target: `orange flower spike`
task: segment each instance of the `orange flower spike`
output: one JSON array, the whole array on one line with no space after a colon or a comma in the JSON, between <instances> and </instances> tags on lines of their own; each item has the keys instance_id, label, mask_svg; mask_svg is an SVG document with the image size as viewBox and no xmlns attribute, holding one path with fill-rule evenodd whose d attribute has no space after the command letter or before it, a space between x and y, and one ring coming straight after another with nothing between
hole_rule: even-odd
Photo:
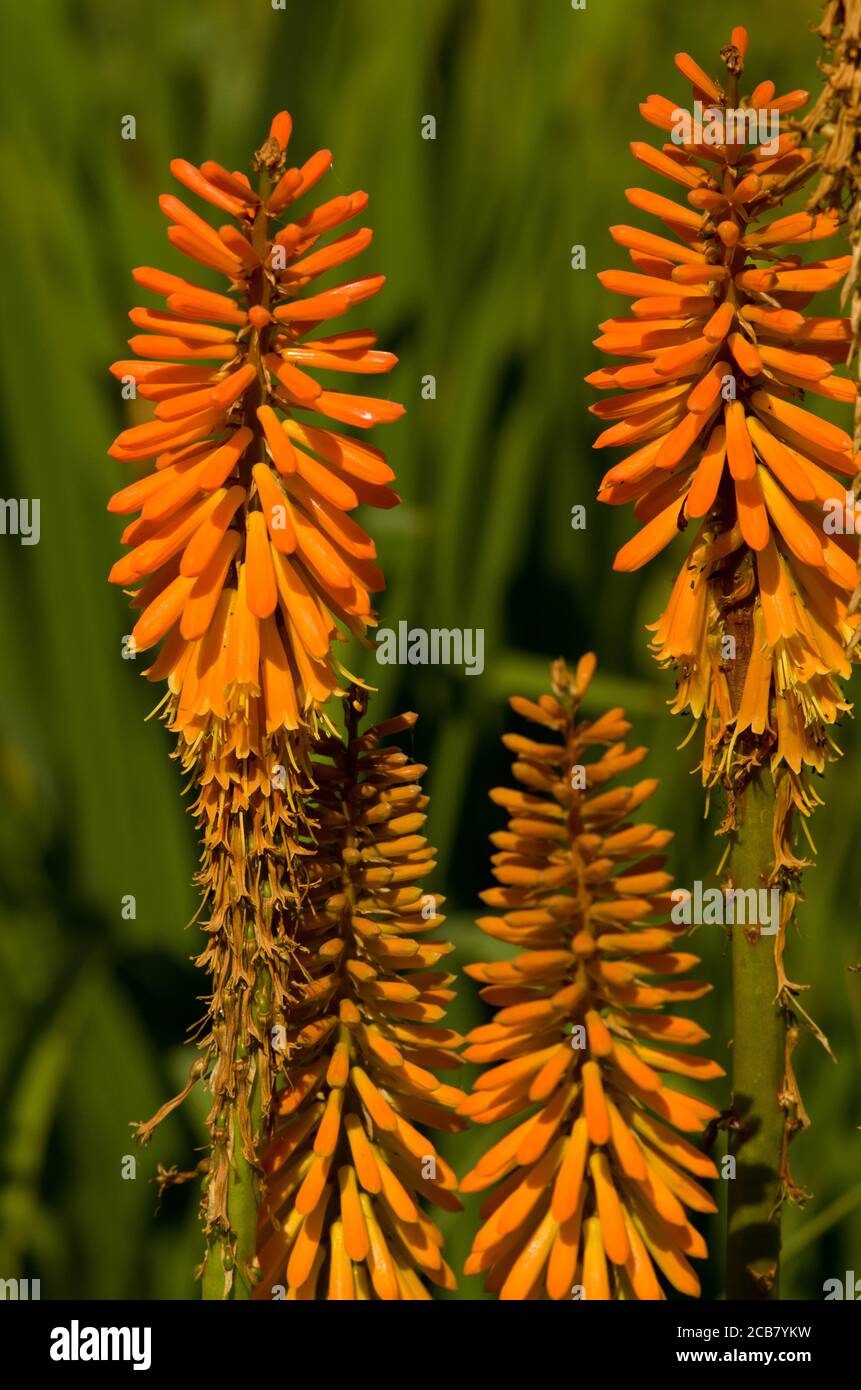
<instances>
[{"instance_id":1,"label":"orange flower spike","mask_svg":"<svg viewBox=\"0 0 861 1390\"><path fill-rule=\"evenodd\" d=\"M782 204L814 170L799 130L771 131L773 145L748 116L783 118L805 102L802 91L775 98L773 83L759 83L747 107L738 107L739 80L747 49L747 31L737 26L723 55L728 71L718 82L684 52L674 61L704 109L700 126L667 98L651 95L641 109L645 118L672 136L660 151L636 141L635 157L669 178L688 206L640 189L627 189L628 202L661 221L660 234L615 226L611 235L635 257L636 270L610 270L598 275L607 290L632 297L632 317L607 324L597 346L622 362L586 378L600 389L630 393L603 401L595 413L609 422L594 447L625 447L630 457L606 474L598 499L614 505L632 502L643 528L620 549L614 568L632 571L657 556L693 518L698 524L685 566L690 598L678 597L654 628L655 659L682 671L672 709L706 719L702 772L706 785L731 775L740 718L763 734L763 753L785 786L778 796L806 816L816 801L804 769L820 770L832 753L827 729L847 707L836 680L848 672L841 648L850 642L860 619L850 610L853 576L826 524L856 467L849 433L814 414L806 394L852 405L858 390L842 371L851 343L850 320L808 317L802 312L815 294L839 284L851 264L847 255L803 262L796 250L840 232L836 212L782 211ZM752 625L764 601L753 558L774 543L804 618L785 633L767 621L765 648L742 702L720 653L729 630L725 595L752 593ZM722 144L708 127L715 119L734 122ZM778 846L780 864L797 865L784 838ZM686 389L679 399L657 394L678 384Z\"/></svg>"},{"instance_id":2,"label":"orange flower spike","mask_svg":"<svg viewBox=\"0 0 861 1390\"><path fill-rule=\"evenodd\" d=\"M662 1277L680 1293L695 1294L699 1286L684 1254L702 1257L706 1250L683 1210L715 1211L711 1196L687 1176L717 1177L712 1161L663 1121L698 1133L718 1112L670 1086L662 1071L705 1080L724 1074L716 1064L678 1052L707 1036L694 1023L662 1013L676 991L653 985L653 970L684 974L696 958L682 953L655 956L673 945L681 930L666 923L671 883L660 852L670 836L629 817L656 789L651 780L630 788L607 786L618 774L640 762L647 750L624 748L628 725L619 709L590 722L577 717L596 664L592 655L582 658L573 676L561 661L553 666L553 692L534 702L512 698L515 711L539 727L535 737L507 734L503 741L515 753L514 775L525 791L491 793L510 813L509 830L494 834L496 887L481 895L499 914L478 920L480 929L517 950L508 963L467 966L489 1004L499 1005L493 1022L472 1031L463 1058L487 1065L459 1112L482 1124L525 1114L527 1118L482 1156L461 1185L464 1192L492 1188L466 1269L487 1274L486 1287L505 1299L570 1298L572 1284L583 1284L586 1298L663 1298ZM686 983L684 997L695 998L710 987Z\"/></svg>"},{"instance_id":3,"label":"orange flower spike","mask_svg":"<svg viewBox=\"0 0 861 1390\"><path fill-rule=\"evenodd\" d=\"M433 866L433 853L420 831L427 802L418 780L424 770L383 740L413 730L415 715L403 715L360 733L357 726L365 698L354 686L346 703L348 736L320 738L312 771L317 785L307 804L314 822L315 883L307 890L293 945L303 966L297 968L285 1034L286 1076L263 1168L267 1175L257 1246L262 1278L254 1296L269 1301L274 1285L286 1284L289 1298L347 1299L366 1284L368 1297L384 1301L426 1299L429 1284L451 1290L455 1280L441 1253L442 1235L423 1210L426 1202L448 1211L460 1211L453 1175L425 1132L430 1128L453 1132L464 1127L456 1112L464 1093L437 1077L437 1067L458 1067L459 1036L440 1022L451 977L432 968L451 948L443 941L424 942L425 934L440 932L439 900L421 885ZM294 1256L308 1242L320 1253L317 1267Z\"/></svg>"},{"instance_id":4,"label":"orange flower spike","mask_svg":"<svg viewBox=\"0 0 861 1390\"><path fill-rule=\"evenodd\" d=\"M135 639L150 645L156 632L170 643L171 664L151 667L152 678L169 677L167 716L172 728L192 742L215 721L211 687L219 650L206 642L190 664L186 641L202 639L201 616L216 617L218 594L211 585L239 589L239 569L246 567L247 603L255 616L275 624L265 650L284 650L286 662L276 686L294 680L294 705L312 728L322 702L339 689L340 675L329 651L315 652L312 682L304 651L294 653L295 629L279 607L269 543L292 559L301 589L319 592L321 564L337 592L321 591L333 639L343 618L344 592L352 592L351 630L362 633L373 619L369 593L382 579L379 571L346 563L349 555L374 552L366 533L344 514L361 503L388 507L398 499L386 486L392 471L381 466L373 487L361 490L338 484L328 460L349 470L354 445L338 424L361 428L398 418L400 405L323 388L311 374L316 367L360 373L389 371L397 361L391 354L368 351L376 339L364 329L304 343L322 319L340 315L381 289L383 276L368 276L316 295L305 290L318 274L359 254L371 241L369 228L324 245L321 237L365 208L367 194L340 195L297 217L292 206L323 177L333 157L325 150L297 170L286 169L285 151L292 131L290 115L282 111L253 162L259 186L211 161L198 168L176 159L171 170L190 193L235 221L219 228L173 193L162 195L159 205L169 220L168 238L183 254L227 276L227 293L217 293L180 276L142 266L133 275L139 285L162 298L164 308L135 308L129 316L141 332L130 343L145 361L115 363L114 374L136 379L140 395L155 402L153 421L124 430L109 450L114 457L167 469L161 485L144 479L115 495L110 509L132 512L141 507L150 531L126 530L142 543L135 553L134 578L156 578L177 552L167 535L179 510L223 489L241 505L199 512L199 525L177 533L182 577L206 576L205 584L167 586L157 605L137 623ZM258 731L274 728L261 671L225 703L226 720L241 719L255 741ZM300 466L287 425L301 426L305 463ZM130 566L119 564L111 577L127 584ZM193 604L193 617L183 624L184 604ZM278 230L289 204L292 222ZM322 429L309 428L314 415L321 417ZM186 463L179 451L191 447L195 451ZM252 478L264 513L253 502Z\"/></svg>"}]
</instances>

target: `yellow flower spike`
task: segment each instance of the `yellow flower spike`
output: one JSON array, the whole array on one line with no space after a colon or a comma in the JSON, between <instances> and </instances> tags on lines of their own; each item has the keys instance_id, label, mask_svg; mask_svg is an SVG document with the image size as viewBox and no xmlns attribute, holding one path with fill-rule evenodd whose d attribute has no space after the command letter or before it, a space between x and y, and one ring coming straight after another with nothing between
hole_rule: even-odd
<instances>
[{"instance_id":1,"label":"yellow flower spike","mask_svg":"<svg viewBox=\"0 0 861 1390\"><path fill-rule=\"evenodd\" d=\"M440 1067L458 1067L459 1036L440 1022L452 977L435 968L451 947L426 935L439 930L441 898L425 891L421 881L433 869L432 852L420 831L427 802L418 781L424 769L383 742L386 737L411 730L416 716L405 715L359 733L356 725L364 700L355 690L347 705L348 737L317 738L307 810L314 823L314 879L308 886L291 945L297 965L284 1018L284 1072L276 1099L274 1132L262 1158L265 1177L257 1246L262 1277L255 1296L268 1300L279 1283L295 1298L426 1300L428 1284L451 1289L455 1282L441 1251L442 1237L424 1212L427 1202L451 1211L461 1210L453 1176L425 1133L429 1127L453 1132L464 1126L456 1112L464 1093L439 1079Z\"/></svg>"},{"instance_id":2,"label":"yellow flower spike","mask_svg":"<svg viewBox=\"0 0 861 1390\"><path fill-rule=\"evenodd\" d=\"M535 702L514 698L511 706L543 731L543 737L506 734L515 777L525 791L497 790L491 798L509 811L508 830L495 833L494 873L499 886L481 896L502 914L479 919L482 930L518 949L511 961L467 966L488 1002L498 1005L494 1020L470 1033L464 1059L486 1065L459 1111L484 1124L509 1116L521 1119L511 1133L487 1150L460 1186L464 1192L491 1188L466 1272L486 1274L486 1287L504 1299L570 1298L576 1284L586 1299L663 1298L663 1279L682 1293L695 1294L699 1286L686 1257L703 1258L706 1248L684 1211L712 1212L716 1204L694 1178L717 1177L713 1162L671 1126L700 1135L717 1110L672 1085L665 1074L701 1082L723 1074L718 1064L678 1051L706 1037L697 1024L664 1013L664 1005L703 994L709 987L680 980L697 958L676 949L683 930L668 922L672 879L663 869L667 832L628 819L656 789L649 779L630 787L607 784L643 758L645 749L627 751L624 740L630 728L621 709L589 722L577 716L596 663L590 654L572 675L560 661L553 666L553 692Z\"/></svg>"}]
</instances>

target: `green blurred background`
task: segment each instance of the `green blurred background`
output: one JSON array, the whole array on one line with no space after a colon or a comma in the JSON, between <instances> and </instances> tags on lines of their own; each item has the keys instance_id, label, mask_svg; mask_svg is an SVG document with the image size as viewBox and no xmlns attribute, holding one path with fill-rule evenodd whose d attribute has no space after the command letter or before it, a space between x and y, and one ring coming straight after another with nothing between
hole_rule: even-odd
<instances>
[{"instance_id":1,"label":"green blurred background","mask_svg":"<svg viewBox=\"0 0 861 1390\"><path fill-rule=\"evenodd\" d=\"M366 188L376 239L361 272L384 270L389 284L363 317L400 358L389 392L409 407L406 419L375 434L396 468L403 506L371 519L390 586L380 603L383 623L486 629L485 674L469 679L454 669L363 667L381 688L376 711L419 710L415 749L430 770L431 832L461 965L494 950L470 923L489 878L487 835L501 823L486 791L508 775L499 735L512 724L506 696L543 690L549 658L597 649L602 666L588 708L624 702L662 786L648 816L676 830L670 865L682 883L710 876L720 855L695 771L697 743L676 752L688 725L663 713L673 679L648 659L644 624L658 616L685 542L638 576L613 575L610 557L634 527L630 513L593 504L604 457L590 452L596 429L582 377L596 366L596 323L618 310L593 273L622 259L606 227L630 219L625 184L660 186L630 158L628 140L653 136L636 111L647 92L686 96L671 55L683 48L712 70L735 21L752 30L746 89L771 76L780 91L817 85L816 3L763 0L731 10L717 0L589 0L584 12L561 0L290 0L282 12L265 0L6 0L0 156L5 193L2 496L41 498L41 544L2 538L0 621L0 1114L0 1277L40 1276L43 1297L192 1298L200 1247L193 1185L173 1189L156 1215L155 1164L193 1167L203 1137L201 1100L173 1116L138 1158L136 1181L121 1178L130 1129L179 1088L193 1054L182 1038L201 1012L193 930L195 846L166 732L145 718L157 697L120 650L129 622L123 598L105 582L121 529L104 504L129 475L104 452L127 416L106 364L126 353L135 264L185 269L167 241L156 195L173 190L167 162L176 155L244 168L278 108L292 109L296 159L328 145L337 157L320 196ZM806 1038L796 1060L813 1127L793 1148L795 1176L816 1198L786 1219L785 1297L821 1298L823 1280L861 1267L861 977L847 970L859 958L858 734L849 724L839 731L846 757L830 771L813 832L821 850L789 956L789 976L811 985L805 1001L832 1041L838 1065ZM728 1066L728 965L720 933L703 928L698 943L715 992L697 1009ZM451 1261L459 1268L477 1223L474 1208L448 1225ZM480 1130L446 1146L460 1172L489 1138ZM484 1014L465 976L455 1022L466 1029ZM717 1297L720 1233L715 1221L703 1292ZM571 530L571 506L588 505L587 531ZM570 269L571 245L587 247L588 269ZM137 141L120 139L121 119L136 116ZM436 141L420 138L424 115L437 117ZM425 375L436 376L436 400L420 396ZM120 903L134 894L137 917L124 921ZM480 1297L478 1281L465 1281L459 1296Z\"/></svg>"}]
</instances>

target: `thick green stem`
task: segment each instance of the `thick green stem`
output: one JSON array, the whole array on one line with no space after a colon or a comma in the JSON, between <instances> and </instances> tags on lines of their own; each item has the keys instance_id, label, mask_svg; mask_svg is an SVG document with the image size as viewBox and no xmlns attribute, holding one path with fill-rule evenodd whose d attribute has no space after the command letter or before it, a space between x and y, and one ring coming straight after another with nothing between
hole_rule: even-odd
<instances>
[{"instance_id":1,"label":"thick green stem","mask_svg":"<svg viewBox=\"0 0 861 1390\"><path fill-rule=\"evenodd\" d=\"M729 1149L736 1162L735 1174L728 1186L727 1298L742 1300L778 1299L779 1293L781 1159L785 1120L781 1102L785 1063L785 1016L777 1000L778 988L773 935L761 935L759 926L734 924L732 930L733 1027L732 1068L732 1124ZM770 780L762 769L755 773L738 799L736 811L737 832L729 863L730 885L736 889L766 889L773 857L772 836L774 798Z\"/></svg>"},{"instance_id":2,"label":"thick green stem","mask_svg":"<svg viewBox=\"0 0 861 1390\"><path fill-rule=\"evenodd\" d=\"M234 1153L228 1182L227 1207L230 1231L226 1237L216 1236L211 1242L202 1281L202 1299L207 1300L247 1301L252 1297L253 1287L248 1272L256 1253L257 1216L259 1201L259 1182L256 1170L243 1155L238 1116L235 1106L232 1121L235 1127ZM260 1086L256 1075L249 1101L249 1114L253 1132L259 1133L261 1121Z\"/></svg>"},{"instance_id":3,"label":"thick green stem","mask_svg":"<svg viewBox=\"0 0 861 1390\"><path fill-rule=\"evenodd\" d=\"M260 1181L259 1170L245 1153L247 1135L253 1153L259 1153L263 1126L262 1089L260 1079L262 1037L267 1037L271 1020L271 979L267 969L259 963L252 967L255 974L249 1021L241 1031L248 1036L236 1044L235 1075L241 1079L246 1066L254 1067L250 1086L240 1086L229 1111L229 1163L226 1197L227 1230L217 1229L211 1233L202 1283L203 1300L247 1301L252 1297L254 1285L252 1273L256 1250ZM254 926L249 924L246 933L247 946L253 950ZM268 897L265 884L261 896ZM245 1017L245 1011L240 1009L240 1017Z\"/></svg>"}]
</instances>

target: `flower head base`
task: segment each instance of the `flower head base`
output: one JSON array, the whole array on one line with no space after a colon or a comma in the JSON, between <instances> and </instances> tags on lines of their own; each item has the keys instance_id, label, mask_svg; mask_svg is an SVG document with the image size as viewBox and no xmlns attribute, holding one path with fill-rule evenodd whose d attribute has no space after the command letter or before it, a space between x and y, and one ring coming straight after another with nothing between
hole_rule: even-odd
<instances>
[{"instance_id":1,"label":"flower head base","mask_svg":"<svg viewBox=\"0 0 861 1390\"><path fill-rule=\"evenodd\" d=\"M494 1190L481 1209L485 1220L467 1265L467 1273L487 1272L486 1287L505 1299L570 1298L576 1285L587 1299L665 1297L659 1272L674 1289L695 1297L700 1285L688 1258L705 1257L706 1247L684 1210L716 1211L711 1198L695 1179L717 1176L710 1158L675 1131L697 1134L718 1112L664 1081L661 1072L700 1081L723 1074L715 1063L678 1051L708 1036L695 1023L663 1013L663 1006L701 997L711 986L682 979L698 958L675 948L683 930L668 925L671 877L663 869L670 833L628 818L654 793L655 782L608 788L614 777L641 762L647 750L624 746L630 726L618 708L592 722L578 721L577 711L595 668L595 658L587 655L572 676L561 661L554 666L553 695L510 701L516 711L551 735L540 740L512 733L503 740L516 756L512 771L524 790L497 789L491 797L510 814L508 830L494 834L496 887L481 896L503 915L479 919L486 934L521 948L512 960L466 968L484 986L483 997L498 1010L493 1022L472 1031L464 1058L489 1065L460 1111L481 1124L527 1115L485 1153L461 1186L463 1191ZM596 746L602 751L590 763L582 760Z\"/></svg>"},{"instance_id":2,"label":"flower head base","mask_svg":"<svg viewBox=\"0 0 861 1390\"><path fill-rule=\"evenodd\" d=\"M740 107L737 93L747 42L746 31L737 28L722 55L728 67L726 88L714 81L686 54L676 55L676 66L691 83L694 101L708 107L714 127L731 133L734 140L715 144L694 120L687 143L677 143L680 112L666 97L650 95L640 108L645 120L674 136L660 151L637 141L634 156L684 190L686 206L639 188L626 191L632 205L657 217L668 236L619 225L611 234L630 253L634 271L607 271L599 277L608 290L632 297L632 316L604 321L598 347L630 364L600 370L587 378L594 386L629 393L590 407L607 425L595 446L625 445L635 450L605 474L598 497L615 506L632 500L643 528L616 556L615 569L637 570L694 521L696 533L666 612L654 628L654 656L681 671L673 708L706 720L704 779L730 778L736 758L744 766L769 760L802 812L812 803L803 770L821 770L829 751L828 728L846 708L836 678L849 674L844 648L856 621L846 611L855 580L852 535L832 534L827 519L843 508L848 481L858 471L851 438L803 406L807 394L849 405L856 397L856 385L834 369L846 361L851 335L849 319L804 316L816 293L839 285L851 261L847 255L806 262L789 247L817 243L839 231L836 214L800 212L767 219L813 170L812 154L793 127L753 149L745 141L738 115L783 120L808 100L803 91L775 99L773 83L760 83Z\"/></svg>"},{"instance_id":3,"label":"flower head base","mask_svg":"<svg viewBox=\"0 0 861 1390\"><path fill-rule=\"evenodd\" d=\"M425 1200L450 1211L460 1210L455 1177L424 1132L425 1126L454 1132L464 1124L454 1113L464 1092L440 1081L434 1072L458 1067L459 1035L441 1025L454 977L438 967L453 948L444 941L422 939L444 920L436 911L442 900L419 887L433 866L433 853L421 832L427 800L417 781L424 770L395 748L381 746L383 738L412 728L416 716L407 714L357 735L355 705L351 702L348 740L321 739L313 771L317 788L311 804L318 823L314 867L317 883L310 888L297 930L294 993L282 1046L286 1067L274 1135L264 1158L266 1191L259 1228L260 1297L270 1298L273 1285L284 1284L291 1299L428 1299L426 1282L452 1289L455 1281L441 1253L442 1236L421 1207Z\"/></svg>"},{"instance_id":4,"label":"flower head base","mask_svg":"<svg viewBox=\"0 0 861 1390\"><path fill-rule=\"evenodd\" d=\"M369 228L348 232L321 246L321 236L353 219L368 203L364 193L336 197L276 229L331 166L331 152L321 150L298 168L286 167L291 118L282 111L254 160L258 183L209 161L198 169L183 160L172 161L172 173L193 193L234 220L216 229L172 194L161 198L172 246L228 279L227 293L215 293L177 275L143 267L133 273L138 284L163 299L164 308L131 310L138 333L129 344L143 360L116 362L111 370L154 405L154 420L122 431L109 453L133 465L154 459L151 471L112 497L110 511L140 514L122 534L130 550L113 568L110 579L131 588L140 615L131 635L138 652L165 641L147 676L168 681L168 719L190 744L209 736L227 756L260 749L267 734L314 725L317 710L340 686L330 646L349 632L362 637L373 618L369 594L384 587L372 541L348 514L361 503L388 508L399 500L388 486L394 475L379 451L330 425L364 428L399 417L403 408L389 401L332 391L310 372L374 374L391 370L397 359L376 349L376 336L365 328L320 335L320 327L378 292L385 278L375 274L317 291L317 279L361 253L372 241Z\"/></svg>"}]
</instances>

